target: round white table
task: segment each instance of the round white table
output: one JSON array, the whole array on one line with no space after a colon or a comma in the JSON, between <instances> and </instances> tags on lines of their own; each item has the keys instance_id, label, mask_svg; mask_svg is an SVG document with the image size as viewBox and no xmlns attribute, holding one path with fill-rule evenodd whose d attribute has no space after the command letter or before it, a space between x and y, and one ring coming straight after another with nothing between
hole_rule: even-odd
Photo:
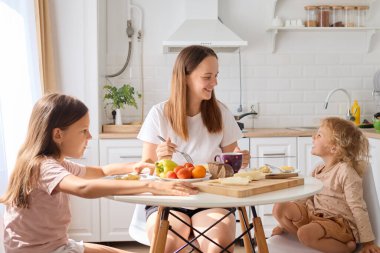
<instances>
[{"instance_id":1,"label":"round white table","mask_svg":"<svg viewBox=\"0 0 380 253\"><path fill-rule=\"evenodd\" d=\"M150 194L128 195L118 195L108 197L117 201L140 204L159 206L159 213L156 225L156 232L152 242L150 252L159 253L164 251L167 231L169 226L167 219L168 212L164 216L162 213L166 207L191 207L202 208L225 207L243 207L248 206L252 207L254 220L255 235L259 253L267 253L268 250L264 233L260 218L256 214L254 206L290 201L305 198L314 195L322 189L323 185L320 181L310 177L304 179L304 185L297 186L281 190L255 195L249 197L239 198L212 194L201 192L195 195L187 196L158 196ZM244 242L247 252L253 252L252 248L247 248L246 240L250 240L244 236ZM244 212L245 208L238 208L243 211L241 218L244 219L248 217Z\"/></svg>"}]
</instances>

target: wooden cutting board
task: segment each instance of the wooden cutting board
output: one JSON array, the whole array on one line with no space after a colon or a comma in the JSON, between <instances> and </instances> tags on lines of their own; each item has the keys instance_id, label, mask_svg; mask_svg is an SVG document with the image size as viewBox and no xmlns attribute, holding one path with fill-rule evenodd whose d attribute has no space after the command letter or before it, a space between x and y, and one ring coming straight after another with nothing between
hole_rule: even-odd
<instances>
[{"instance_id":1,"label":"wooden cutting board","mask_svg":"<svg viewBox=\"0 0 380 253\"><path fill-rule=\"evenodd\" d=\"M282 179L267 179L256 181L252 181L247 185L223 185L218 182L218 179L194 183L192 184L198 187L199 191L204 192L216 194L241 198L263 193L279 190L288 188L293 187L304 184L304 178L298 177Z\"/></svg>"}]
</instances>

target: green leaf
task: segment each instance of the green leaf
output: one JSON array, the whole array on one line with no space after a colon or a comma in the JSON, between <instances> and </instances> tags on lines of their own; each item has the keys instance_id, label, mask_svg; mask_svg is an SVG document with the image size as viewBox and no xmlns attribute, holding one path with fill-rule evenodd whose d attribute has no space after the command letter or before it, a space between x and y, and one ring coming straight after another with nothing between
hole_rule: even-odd
<instances>
[{"instance_id":1,"label":"green leaf","mask_svg":"<svg viewBox=\"0 0 380 253\"><path fill-rule=\"evenodd\" d=\"M141 98L141 94L134 90L136 89L129 84L124 84L122 87L118 88L114 86L108 85L106 85L103 87L105 91L104 100L111 100L113 109L117 109L124 108L126 104L127 105L135 107L137 110L137 105L136 101L135 96L137 96L137 98Z\"/></svg>"}]
</instances>

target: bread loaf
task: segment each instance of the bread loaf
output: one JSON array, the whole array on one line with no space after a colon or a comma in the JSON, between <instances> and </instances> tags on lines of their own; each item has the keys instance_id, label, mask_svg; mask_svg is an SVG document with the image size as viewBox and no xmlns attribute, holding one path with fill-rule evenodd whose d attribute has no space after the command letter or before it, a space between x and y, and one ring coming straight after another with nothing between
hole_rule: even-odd
<instances>
[{"instance_id":1,"label":"bread loaf","mask_svg":"<svg viewBox=\"0 0 380 253\"><path fill-rule=\"evenodd\" d=\"M225 164L216 162L210 162L209 164L208 162L208 167L209 171L212 176L211 179L224 178L228 177L232 177L234 174L234 172L232 168L229 164Z\"/></svg>"}]
</instances>

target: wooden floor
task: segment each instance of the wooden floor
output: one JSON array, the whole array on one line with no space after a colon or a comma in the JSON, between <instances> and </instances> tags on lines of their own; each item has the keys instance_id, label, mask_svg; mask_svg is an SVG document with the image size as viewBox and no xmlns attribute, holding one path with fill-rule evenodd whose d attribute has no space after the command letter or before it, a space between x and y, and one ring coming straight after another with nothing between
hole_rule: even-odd
<instances>
[{"instance_id":1,"label":"wooden floor","mask_svg":"<svg viewBox=\"0 0 380 253\"><path fill-rule=\"evenodd\" d=\"M111 246L117 248L122 249L136 253L148 253L149 251L149 247L141 244L137 242L112 242L114 243L109 243L106 245ZM245 253L245 251L244 247L243 247L238 244L236 244L234 253Z\"/></svg>"}]
</instances>

